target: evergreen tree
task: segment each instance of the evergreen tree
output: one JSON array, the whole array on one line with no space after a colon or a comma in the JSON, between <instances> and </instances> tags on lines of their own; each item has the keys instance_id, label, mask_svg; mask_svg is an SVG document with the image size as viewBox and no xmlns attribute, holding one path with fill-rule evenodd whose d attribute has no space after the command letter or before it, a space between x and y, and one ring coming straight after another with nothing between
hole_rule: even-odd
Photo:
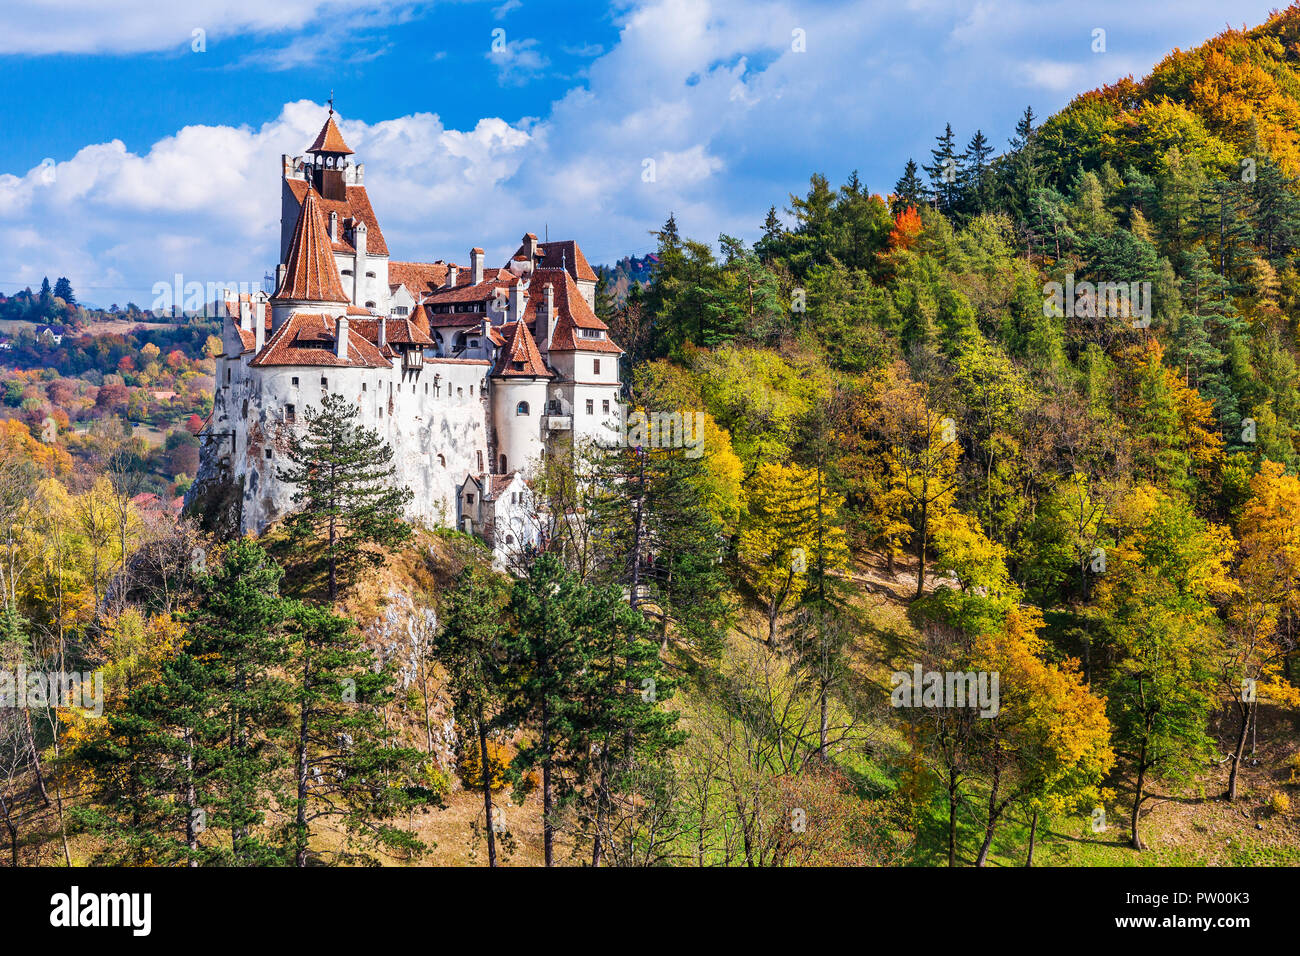
<instances>
[{"instance_id":1,"label":"evergreen tree","mask_svg":"<svg viewBox=\"0 0 1300 956\"><path fill-rule=\"evenodd\" d=\"M926 187L918 174L918 167L915 161L909 157L903 174L895 184L894 193L896 199L894 211L896 214L910 207L919 207L929 200L929 195Z\"/></svg>"},{"instance_id":2,"label":"evergreen tree","mask_svg":"<svg viewBox=\"0 0 1300 956\"><path fill-rule=\"evenodd\" d=\"M960 210L962 189L965 173L962 165L963 155L957 152L954 135L951 124L946 124L944 133L936 137L937 147L931 149L932 163L922 167L930 179L932 196L938 209L948 216Z\"/></svg>"},{"instance_id":3,"label":"evergreen tree","mask_svg":"<svg viewBox=\"0 0 1300 956\"><path fill-rule=\"evenodd\" d=\"M290 652L289 669L293 682L290 699L296 710L294 761L296 789L290 839L296 866L307 866L310 840L316 821L330 820L367 846L406 856L418 856L426 847L412 831L390 822L431 801L431 795L418 781L422 756L418 750L393 745L381 709L393 699L393 676L366 647L353 621L324 609L292 601L288 608ZM348 849L337 854L342 861L375 864L374 858Z\"/></svg>"},{"instance_id":4,"label":"evergreen tree","mask_svg":"<svg viewBox=\"0 0 1300 956\"><path fill-rule=\"evenodd\" d=\"M573 744L581 735L584 717L579 702L581 685L588 668L592 631L609 623L601 619L591 601L589 590L551 554L543 554L528 568L526 576L514 582L509 609L514 628L506 639L515 692L506 712L512 720L530 727L530 739L520 748L517 760L521 769L540 768L543 811L543 845L545 866L553 866L556 834L561 806L570 802L580 781L579 770L586 760L581 747Z\"/></svg>"},{"instance_id":5,"label":"evergreen tree","mask_svg":"<svg viewBox=\"0 0 1300 956\"><path fill-rule=\"evenodd\" d=\"M969 215L976 216L988 211L992 203L990 173L989 167L993 149L981 130L977 130L962 156L962 181L959 185L964 205Z\"/></svg>"},{"instance_id":6,"label":"evergreen tree","mask_svg":"<svg viewBox=\"0 0 1300 956\"><path fill-rule=\"evenodd\" d=\"M196 746L211 765L199 801L210 807L209 824L229 829L231 837L230 858L236 865L265 865L285 862L284 846L263 831L267 808L273 803L285 804L279 776L289 763L284 710L292 696L282 670L287 662L285 634L286 604L278 592L283 571L250 539L232 543L216 571L198 578L198 605L188 616L191 642L166 680L169 698L188 696L198 717L194 731Z\"/></svg>"},{"instance_id":7,"label":"evergreen tree","mask_svg":"<svg viewBox=\"0 0 1300 956\"><path fill-rule=\"evenodd\" d=\"M65 277L59 277L53 288L53 295L70 305L76 305L74 293L69 279Z\"/></svg>"},{"instance_id":8,"label":"evergreen tree","mask_svg":"<svg viewBox=\"0 0 1300 956\"><path fill-rule=\"evenodd\" d=\"M377 565L383 558L377 547L395 547L409 538L412 529L402 520L403 509L413 496L409 488L397 486L392 446L382 440L377 432L358 423L359 408L339 393L326 394L319 409L306 411L306 430L291 433L289 454L292 467L277 470L278 479L297 486L291 501L300 507L286 519L286 526L297 551L320 555L326 569L328 599L336 602L340 591L365 567Z\"/></svg>"},{"instance_id":9,"label":"evergreen tree","mask_svg":"<svg viewBox=\"0 0 1300 956\"><path fill-rule=\"evenodd\" d=\"M488 740L499 716L506 690L505 627L503 612L510 595L504 578L475 562L461 571L443 608L443 622L434 639L434 653L448 673L448 686L457 720L463 725L472 723L474 738L470 745L478 748L489 866L497 866L496 819L493 803L491 763Z\"/></svg>"}]
</instances>

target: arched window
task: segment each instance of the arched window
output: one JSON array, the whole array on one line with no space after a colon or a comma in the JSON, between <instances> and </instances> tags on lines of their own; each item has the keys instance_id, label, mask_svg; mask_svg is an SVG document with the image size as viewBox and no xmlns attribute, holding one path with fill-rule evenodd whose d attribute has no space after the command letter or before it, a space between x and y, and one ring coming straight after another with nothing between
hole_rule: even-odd
<instances>
[{"instance_id":1,"label":"arched window","mask_svg":"<svg viewBox=\"0 0 1300 956\"><path fill-rule=\"evenodd\" d=\"M507 473L507 456L503 454L499 456L499 471L502 475Z\"/></svg>"},{"instance_id":2,"label":"arched window","mask_svg":"<svg viewBox=\"0 0 1300 956\"><path fill-rule=\"evenodd\" d=\"M520 416L528 416L530 413L529 403L525 401L522 401L517 404L516 414Z\"/></svg>"},{"instance_id":3,"label":"arched window","mask_svg":"<svg viewBox=\"0 0 1300 956\"><path fill-rule=\"evenodd\" d=\"M446 463L444 455L439 454L437 455L439 466L446 468Z\"/></svg>"}]
</instances>

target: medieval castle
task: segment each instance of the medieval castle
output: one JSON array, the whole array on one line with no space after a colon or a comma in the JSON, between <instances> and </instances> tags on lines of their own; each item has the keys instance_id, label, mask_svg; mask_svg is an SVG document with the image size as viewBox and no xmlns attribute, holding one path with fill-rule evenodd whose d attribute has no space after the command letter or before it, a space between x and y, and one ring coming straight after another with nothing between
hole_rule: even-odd
<instances>
[{"instance_id":1,"label":"medieval castle","mask_svg":"<svg viewBox=\"0 0 1300 956\"><path fill-rule=\"evenodd\" d=\"M201 435L202 460L196 489L224 488L230 531L258 532L289 509L294 488L277 480L290 433L328 392L356 401L362 422L394 447L397 478L414 492L407 517L480 534L502 560L537 542L541 530L531 516L525 476L555 441L617 440L621 351L593 310L597 277L575 241L541 242L530 232L505 267L488 268L482 248L470 249L468 264L393 261L364 185L364 167L343 140L332 111L304 157L282 156L281 248L274 295L246 295L227 301L213 412Z\"/></svg>"}]
</instances>

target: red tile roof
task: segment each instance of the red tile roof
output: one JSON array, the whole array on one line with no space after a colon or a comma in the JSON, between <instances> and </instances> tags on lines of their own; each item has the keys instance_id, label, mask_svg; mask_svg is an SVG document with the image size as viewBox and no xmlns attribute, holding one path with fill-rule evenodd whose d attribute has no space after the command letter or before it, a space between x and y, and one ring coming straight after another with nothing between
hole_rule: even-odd
<instances>
[{"instance_id":1,"label":"red tile roof","mask_svg":"<svg viewBox=\"0 0 1300 956\"><path fill-rule=\"evenodd\" d=\"M445 283L448 267L444 262L429 263L389 261L389 282L405 286L417 302Z\"/></svg>"},{"instance_id":2,"label":"red tile roof","mask_svg":"<svg viewBox=\"0 0 1300 956\"><path fill-rule=\"evenodd\" d=\"M412 320L390 317L386 321L385 335L387 343L401 345L416 345L430 347L435 345L433 339ZM375 318L354 320L350 322L350 328L363 336L372 343L377 343L379 320Z\"/></svg>"},{"instance_id":3,"label":"red tile roof","mask_svg":"<svg viewBox=\"0 0 1300 956\"><path fill-rule=\"evenodd\" d=\"M354 245L347 240L346 232L358 222L365 222L367 230L367 250L369 254L388 256L389 251L364 186L348 185L346 189L347 200L328 200L317 194L317 199L327 224L330 212L337 212L339 217L338 239L332 243L333 250L341 252L355 252ZM300 205L309 191L314 191L309 183L303 180L291 179L286 182Z\"/></svg>"},{"instance_id":4,"label":"red tile roof","mask_svg":"<svg viewBox=\"0 0 1300 956\"><path fill-rule=\"evenodd\" d=\"M517 322L499 327L505 341L498 354L497 361L492 373L494 377L519 377L550 378L554 375L545 365L536 344L521 317Z\"/></svg>"},{"instance_id":5,"label":"red tile roof","mask_svg":"<svg viewBox=\"0 0 1300 956\"><path fill-rule=\"evenodd\" d=\"M253 329L245 330L240 325L240 310L239 303L245 301L252 301L252 294L245 293L238 295L238 301L226 298L225 303L228 319L240 334L242 345L242 352L249 352L253 350L255 345L255 333ZM268 302L261 307L264 329L268 334L271 329L271 312ZM257 308L254 302L253 307L254 316L253 321L257 321L256 314Z\"/></svg>"},{"instance_id":6,"label":"red tile roof","mask_svg":"<svg viewBox=\"0 0 1300 956\"><path fill-rule=\"evenodd\" d=\"M352 150L346 145L334 120L332 111L313 144L306 151L312 153L332 153L353 154Z\"/></svg>"},{"instance_id":7,"label":"red tile roof","mask_svg":"<svg viewBox=\"0 0 1300 956\"><path fill-rule=\"evenodd\" d=\"M286 270L273 298L320 302L348 302L330 246L329 236L321 212L319 195L310 188L305 196L286 260Z\"/></svg>"},{"instance_id":8,"label":"red tile roof","mask_svg":"<svg viewBox=\"0 0 1300 956\"><path fill-rule=\"evenodd\" d=\"M551 351L590 351L622 354L622 350L608 338L608 326L595 315L570 274L558 268L539 270L535 273L530 286L530 315L534 316L534 324L540 338L545 336L544 287L548 282L554 290L554 305L557 313L556 330L550 346ZM599 330L606 332L603 338L584 338L578 333L578 329Z\"/></svg>"},{"instance_id":9,"label":"red tile roof","mask_svg":"<svg viewBox=\"0 0 1300 956\"><path fill-rule=\"evenodd\" d=\"M537 269L556 269L565 268L574 278L593 282L597 280L597 276L589 264L576 241L571 240L557 241L545 242L538 246L538 254ZM522 244L513 258L517 260L526 256L527 250ZM534 235L528 233L528 238L537 239Z\"/></svg>"},{"instance_id":10,"label":"red tile roof","mask_svg":"<svg viewBox=\"0 0 1300 956\"><path fill-rule=\"evenodd\" d=\"M339 358L335 348L337 320L334 316L304 313L295 313L284 322L249 365L258 367L295 365L376 368L390 368L392 363L364 336L349 327L347 359Z\"/></svg>"}]
</instances>

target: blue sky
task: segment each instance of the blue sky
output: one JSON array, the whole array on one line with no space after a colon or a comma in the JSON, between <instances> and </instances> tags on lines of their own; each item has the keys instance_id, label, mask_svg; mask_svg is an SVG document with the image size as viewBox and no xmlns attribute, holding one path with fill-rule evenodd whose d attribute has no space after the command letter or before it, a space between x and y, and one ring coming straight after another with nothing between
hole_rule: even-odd
<instances>
[{"instance_id":1,"label":"blue sky","mask_svg":"<svg viewBox=\"0 0 1300 956\"><path fill-rule=\"evenodd\" d=\"M475 244L503 260L526 230L578 240L594 263L648 250L652 230L673 210L684 233L713 242L722 231L753 240L769 204L783 205L818 170L840 183L854 168L874 191L888 192L909 155L921 160L946 121L964 143L978 126L1000 147L1026 104L1045 117L1079 92L1128 74L1141 76L1173 46L1190 47L1227 27L1261 23L1277 0L1154 4L1049 0L846 2L642 0L611 5L513 0L431 3L312 0L198 0L185 4L138 0L9 0L0 14L0 89L5 89L0 177L0 291L67 274L86 302L150 304L152 285L181 273L190 282L254 281L273 267L279 228L279 155L300 154L324 119L324 102L333 89L345 136L366 166L366 183L394 258L463 260Z\"/></svg>"}]
</instances>

